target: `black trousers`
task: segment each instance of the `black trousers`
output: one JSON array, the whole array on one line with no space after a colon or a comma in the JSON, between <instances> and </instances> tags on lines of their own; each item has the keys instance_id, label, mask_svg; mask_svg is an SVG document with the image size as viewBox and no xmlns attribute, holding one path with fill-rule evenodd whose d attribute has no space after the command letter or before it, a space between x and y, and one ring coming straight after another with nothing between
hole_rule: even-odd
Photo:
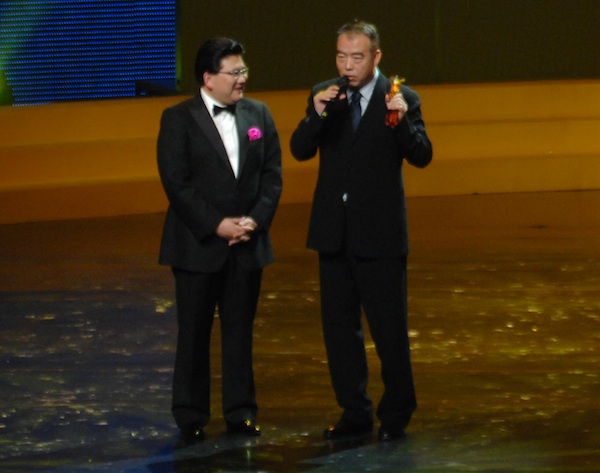
<instances>
[{"instance_id":1,"label":"black trousers","mask_svg":"<svg viewBox=\"0 0 600 473\"><path fill-rule=\"evenodd\" d=\"M390 425L406 427L416 407L416 399L412 373L407 325L407 290L406 257L383 259L360 259L344 251L336 254L319 254L323 330L332 383L338 404L343 410L341 421L352 423L366 423L374 421L372 402L367 392L368 370L361 319L361 308L365 314L381 364L381 374L384 387L384 393L378 405L376 413L381 422Z\"/></svg>"},{"instance_id":2,"label":"black trousers","mask_svg":"<svg viewBox=\"0 0 600 473\"><path fill-rule=\"evenodd\" d=\"M179 428L193 422L206 425L210 418L210 340L215 311L217 306L221 329L222 373L222 407L225 421L235 423L248 419L255 420L257 412L252 357L253 326L261 284L262 270L246 271L237 264L233 252L225 265L218 273L191 272L173 268L175 278L178 325L178 338L173 383L172 413Z\"/></svg>"}]
</instances>

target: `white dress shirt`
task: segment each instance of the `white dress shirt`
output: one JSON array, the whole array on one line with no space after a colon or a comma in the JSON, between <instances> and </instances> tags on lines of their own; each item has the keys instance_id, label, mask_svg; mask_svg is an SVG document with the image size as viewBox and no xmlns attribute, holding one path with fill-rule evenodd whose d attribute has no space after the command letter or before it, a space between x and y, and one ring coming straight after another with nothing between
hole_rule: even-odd
<instances>
[{"instance_id":1,"label":"white dress shirt","mask_svg":"<svg viewBox=\"0 0 600 473\"><path fill-rule=\"evenodd\" d=\"M239 139L237 131L236 120L235 115L228 112L224 112L214 115L214 106L225 107L225 105L215 100L201 88L200 91L204 102L211 116L220 135L229 159L230 164L235 177L237 178L239 173Z\"/></svg>"}]
</instances>

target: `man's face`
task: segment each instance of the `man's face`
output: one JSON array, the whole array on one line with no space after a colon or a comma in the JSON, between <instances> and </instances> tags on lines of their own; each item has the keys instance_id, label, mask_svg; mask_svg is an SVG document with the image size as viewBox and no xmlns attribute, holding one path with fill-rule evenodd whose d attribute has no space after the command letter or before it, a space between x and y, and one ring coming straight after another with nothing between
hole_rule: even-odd
<instances>
[{"instance_id":1,"label":"man's face","mask_svg":"<svg viewBox=\"0 0 600 473\"><path fill-rule=\"evenodd\" d=\"M381 50L373 51L370 39L365 34L353 34L343 33L338 38L337 43L336 66L340 75L348 77L350 87L360 88L372 80L374 76L375 68L379 63L381 56Z\"/></svg>"},{"instance_id":2,"label":"man's face","mask_svg":"<svg viewBox=\"0 0 600 473\"><path fill-rule=\"evenodd\" d=\"M248 78L247 72L244 74L239 74L239 72L246 70L246 66L241 55L232 55L226 57L221 60L221 66L219 72L214 74L208 72L204 74L204 85L212 97L225 105L234 104L243 98L245 88Z\"/></svg>"}]
</instances>

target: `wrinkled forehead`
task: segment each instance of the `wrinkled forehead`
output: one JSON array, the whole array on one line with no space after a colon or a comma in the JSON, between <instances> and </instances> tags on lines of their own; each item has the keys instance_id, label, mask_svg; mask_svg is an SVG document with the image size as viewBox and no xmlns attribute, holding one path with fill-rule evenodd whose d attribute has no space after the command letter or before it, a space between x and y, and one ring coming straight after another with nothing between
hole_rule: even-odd
<instances>
[{"instance_id":1,"label":"wrinkled forehead","mask_svg":"<svg viewBox=\"0 0 600 473\"><path fill-rule=\"evenodd\" d=\"M337 52L350 54L358 52L364 53L369 51L374 52L376 49L371 40L367 35L360 33L345 32L339 35L337 41Z\"/></svg>"}]
</instances>

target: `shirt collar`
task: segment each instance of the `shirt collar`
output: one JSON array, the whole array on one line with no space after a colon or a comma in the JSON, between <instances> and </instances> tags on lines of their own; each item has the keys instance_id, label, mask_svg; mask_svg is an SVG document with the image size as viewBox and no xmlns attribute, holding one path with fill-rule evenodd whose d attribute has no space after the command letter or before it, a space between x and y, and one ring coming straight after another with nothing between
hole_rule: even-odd
<instances>
[{"instance_id":1,"label":"shirt collar","mask_svg":"<svg viewBox=\"0 0 600 473\"><path fill-rule=\"evenodd\" d=\"M214 107L215 105L224 109L225 105L211 97L203 88L200 88L200 92L202 99L204 102L209 112L214 119L215 116L214 111Z\"/></svg>"}]
</instances>

